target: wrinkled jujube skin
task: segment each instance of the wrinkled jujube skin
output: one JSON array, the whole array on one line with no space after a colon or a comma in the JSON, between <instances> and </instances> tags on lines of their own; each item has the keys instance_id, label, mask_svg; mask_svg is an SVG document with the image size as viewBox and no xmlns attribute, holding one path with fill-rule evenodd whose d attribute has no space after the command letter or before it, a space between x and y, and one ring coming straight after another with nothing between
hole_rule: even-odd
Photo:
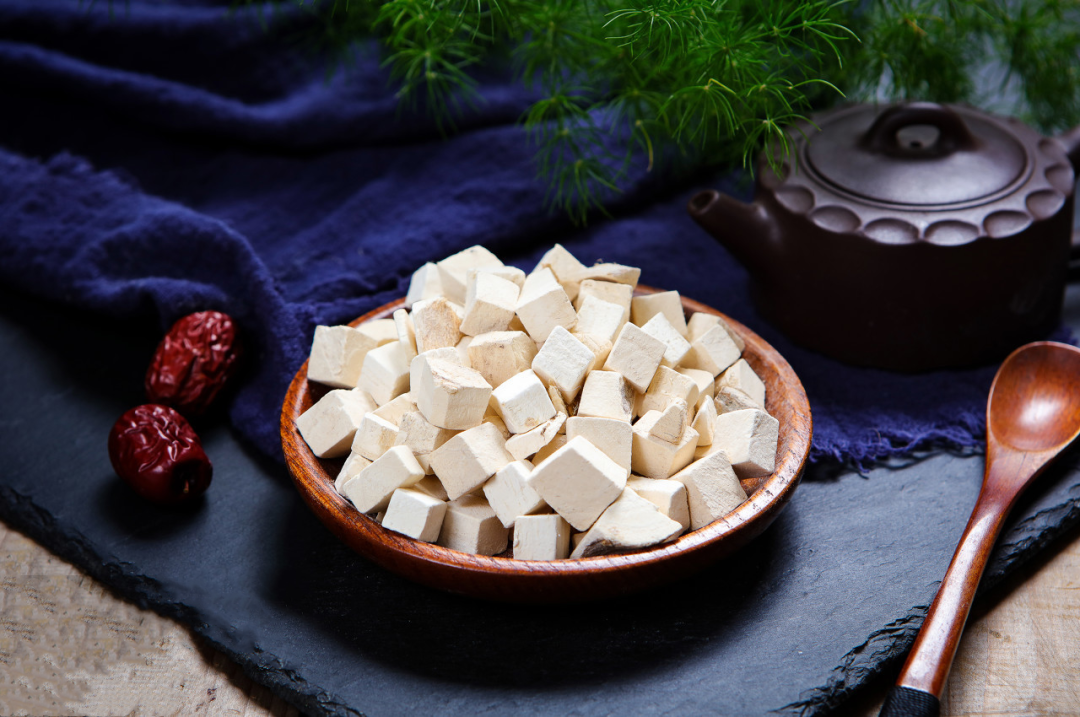
<instances>
[{"instance_id":1,"label":"wrinkled jujube skin","mask_svg":"<svg viewBox=\"0 0 1080 717\"><path fill-rule=\"evenodd\" d=\"M149 401L173 407L188 417L197 417L205 413L236 369L240 355L240 347L235 323L228 315L217 311L202 311L185 316L176 322L158 346L145 378L145 388Z\"/></svg>"},{"instance_id":2,"label":"wrinkled jujube skin","mask_svg":"<svg viewBox=\"0 0 1080 717\"><path fill-rule=\"evenodd\" d=\"M173 408L159 404L144 404L128 410L116 422L110 432L108 440L109 456L116 473L144 498L159 504L176 505L193 501L208 488L212 477L212 466L201 445L201 441L187 420Z\"/></svg>"}]
</instances>

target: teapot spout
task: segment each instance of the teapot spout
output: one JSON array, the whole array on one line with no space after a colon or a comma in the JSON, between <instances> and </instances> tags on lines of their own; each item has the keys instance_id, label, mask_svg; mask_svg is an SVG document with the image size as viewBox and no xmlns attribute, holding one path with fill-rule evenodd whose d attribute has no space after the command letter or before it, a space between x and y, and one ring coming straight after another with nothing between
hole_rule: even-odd
<instances>
[{"instance_id":1,"label":"teapot spout","mask_svg":"<svg viewBox=\"0 0 1080 717\"><path fill-rule=\"evenodd\" d=\"M748 204L713 190L705 190L692 197L688 204L688 211L692 218L726 248L748 269L752 276L760 276L768 271L769 265L777 258L773 256L777 249L775 222L764 206L757 202Z\"/></svg>"}]
</instances>

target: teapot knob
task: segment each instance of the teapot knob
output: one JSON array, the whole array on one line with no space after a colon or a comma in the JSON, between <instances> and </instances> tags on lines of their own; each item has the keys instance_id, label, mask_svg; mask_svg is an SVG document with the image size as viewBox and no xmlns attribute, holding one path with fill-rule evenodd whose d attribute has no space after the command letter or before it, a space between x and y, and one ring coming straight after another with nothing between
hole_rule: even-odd
<instances>
[{"instance_id":1,"label":"teapot knob","mask_svg":"<svg viewBox=\"0 0 1080 717\"><path fill-rule=\"evenodd\" d=\"M893 156L914 158L927 157L941 157L955 152L976 149L977 141L959 115L950 109L934 103L917 102L892 107L881 113L860 140L860 146L869 151ZM912 145L900 141L898 134L901 130L917 125L929 125L938 131L938 138L928 145Z\"/></svg>"}]
</instances>

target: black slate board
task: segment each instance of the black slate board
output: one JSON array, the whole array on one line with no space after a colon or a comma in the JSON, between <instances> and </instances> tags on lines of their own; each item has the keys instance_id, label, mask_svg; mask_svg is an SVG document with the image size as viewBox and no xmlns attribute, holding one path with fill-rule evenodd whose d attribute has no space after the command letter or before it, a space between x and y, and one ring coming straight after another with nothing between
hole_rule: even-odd
<instances>
[{"instance_id":1,"label":"black slate board","mask_svg":"<svg viewBox=\"0 0 1080 717\"><path fill-rule=\"evenodd\" d=\"M481 714L819 714L831 711L876 673L894 667L916 631L978 493L983 459L944 453L860 475L824 465L810 469L790 506L767 532L742 553L674 586L602 604L541 608L489 604L435 592L392 576L345 549L303 506L282 467L253 453L218 420L201 428L216 473L210 493L196 510L164 510L139 501L112 473L105 449L107 431L119 413L142 401L141 377L158 337L150 326L118 325L0 291L0 466L0 517L134 601L187 623L242 665L248 674L312 715ZM1080 519L1080 455L1074 450L1035 487L1014 515L987 573L984 590ZM1069 324L1080 327L1080 292L1072 290L1068 302Z\"/></svg>"}]
</instances>

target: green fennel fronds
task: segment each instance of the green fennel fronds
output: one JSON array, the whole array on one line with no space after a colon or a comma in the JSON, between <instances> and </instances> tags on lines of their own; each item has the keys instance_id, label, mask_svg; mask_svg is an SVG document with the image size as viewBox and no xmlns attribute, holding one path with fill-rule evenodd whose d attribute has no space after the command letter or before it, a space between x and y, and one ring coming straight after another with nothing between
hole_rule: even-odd
<instances>
[{"instance_id":1,"label":"green fennel fronds","mask_svg":"<svg viewBox=\"0 0 1080 717\"><path fill-rule=\"evenodd\" d=\"M510 66L522 82L542 95L520 118L536 148L538 172L548 181L548 201L579 221L611 200L631 173L659 165L682 166L741 163L753 172L754 157L768 145L767 161L776 167L791 151L789 127L839 100L893 100L974 101L989 108L1019 113L1045 131L1080 120L1080 0L807 0L409 0L289 0L322 18L326 40L343 48L374 36L403 106L424 108L444 132L480 101L473 73L480 67ZM1005 96L1016 96L1018 106L997 107Z\"/></svg>"}]
</instances>

